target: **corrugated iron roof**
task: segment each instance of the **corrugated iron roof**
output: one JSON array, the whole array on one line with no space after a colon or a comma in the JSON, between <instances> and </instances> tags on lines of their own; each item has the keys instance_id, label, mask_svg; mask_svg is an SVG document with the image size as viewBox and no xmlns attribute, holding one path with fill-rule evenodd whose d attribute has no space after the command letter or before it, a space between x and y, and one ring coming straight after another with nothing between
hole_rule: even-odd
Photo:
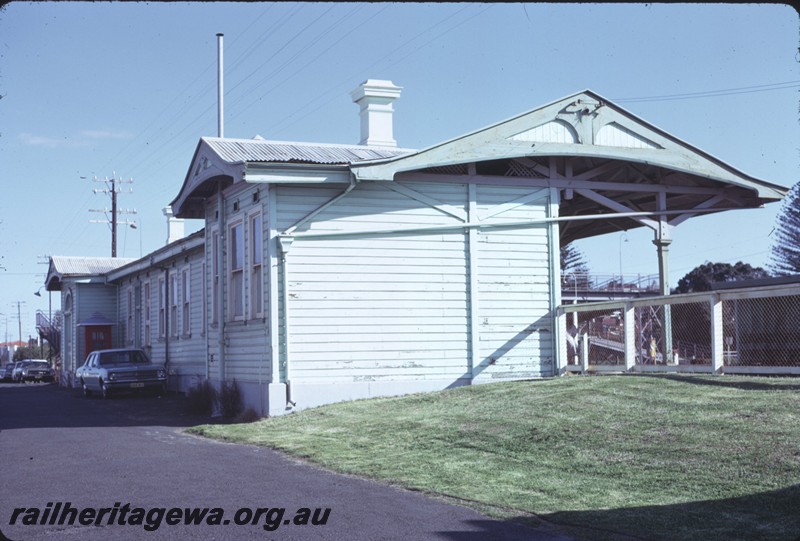
<instances>
[{"instance_id":1,"label":"corrugated iron roof","mask_svg":"<svg viewBox=\"0 0 800 541\"><path fill-rule=\"evenodd\" d=\"M354 145L341 145L271 141L259 139L202 138L223 159L231 163L258 162L300 163L333 165L338 164L347 164L372 160L390 158L407 154L414 151L407 149L374 147Z\"/></svg>"},{"instance_id":2,"label":"corrugated iron roof","mask_svg":"<svg viewBox=\"0 0 800 541\"><path fill-rule=\"evenodd\" d=\"M63 276L68 275L74 276L103 274L135 260L130 258L92 257L64 256L52 256L50 273L57 273Z\"/></svg>"}]
</instances>

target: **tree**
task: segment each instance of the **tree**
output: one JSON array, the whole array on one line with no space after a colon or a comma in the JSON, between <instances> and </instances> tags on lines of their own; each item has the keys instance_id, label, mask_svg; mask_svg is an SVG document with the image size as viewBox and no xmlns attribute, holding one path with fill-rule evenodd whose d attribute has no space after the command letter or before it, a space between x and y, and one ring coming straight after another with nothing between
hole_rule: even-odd
<instances>
[{"instance_id":1,"label":"tree","mask_svg":"<svg viewBox=\"0 0 800 541\"><path fill-rule=\"evenodd\" d=\"M560 247L560 263L562 284L571 287L586 287L588 284L589 267L582 252L570 243Z\"/></svg>"},{"instance_id":2,"label":"tree","mask_svg":"<svg viewBox=\"0 0 800 541\"><path fill-rule=\"evenodd\" d=\"M47 358L42 356L42 349L37 346L24 346L16 349L13 357L13 361L18 361L28 359L34 359Z\"/></svg>"},{"instance_id":3,"label":"tree","mask_svg":"<svg viewBox=\"0 0 800 541\"><path fill-rule=\"evenodd\" d=\"M761 267L753 267L749 264L738 262L734 265L727 263L713 263L707 262L696 267L678 281L678 287L674 289L672 293L686 293L708 291L712 290L712 284L769 277L769 273Z\"/></svg>"},{"instance_id":4,"label":"tree","mask_svg":"<svg viewBox=\"0 0 800 541\"><path fill-rule=\"evenodd\" d=\"M800 274L800 182L793 186L783 203L782 209L779 215L775 230L774 242L771 249L771 261L769 266L773 273L779 276L795 274Z\"/></svg>"},{"instance_id":5,"label":"tree","mask_svg":"<svg viewBox=\"0 0 800 541\"><path fill-rule=\"evenodd\" d=\"M562 276L569 274L588 274L589 270L584 255L571 243L569 243L560 247L560 263Z\"/></svg>"},{"instance_id":6,"label":"tree","mask_svg":"<svg viewBox=\"0 0 800 541\"><path fill-rule=\"evenodd\" d=\"M689 358L697 355L701 358L709 354L711 346L711 339L708 330L711 325L711 313L709 304L705 302L692 302L694 303L676 304L672 306L672 321L673 345L677 347L683 357ZM733 265L726 263L713 263L707 262L696 267L679 280L677 288L673 289L671 293L686 293L706 291L710 291L713 284L742 280L768 277L768 273L765 269L740 262ZM696 348L701 348L699 353Z\"/></svg>"}]
</instances>

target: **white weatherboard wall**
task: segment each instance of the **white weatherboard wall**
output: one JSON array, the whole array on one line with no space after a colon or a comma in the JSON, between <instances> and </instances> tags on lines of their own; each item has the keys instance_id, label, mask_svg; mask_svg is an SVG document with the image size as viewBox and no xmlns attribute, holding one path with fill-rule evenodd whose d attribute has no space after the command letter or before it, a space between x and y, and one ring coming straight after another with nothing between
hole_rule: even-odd
<instances>
[{"instance_id":1,"label":"white weatherboard wall","mask_svg":"<svg viewBox=\"0 0 800 541\"><path fill-rule=\"evenodd\" d=\"M441 389L482 380L491 381L550 375L553 348L547 227L542 225L527 229L479 232L477 251L470 252L470 235L464 227L448 230L386 233L393 229L450 226L466 223L470 188L465 184L404 182L400 183L364 183L299 227L286 256L287 288L288 330L284 326L284 311L280 309L282 361L289 364L280 371L290 383L292 400L301 408L342 400ZM478 189L478 209L489 215L486 222L542 218L549 198L547 189L495 187ZM277 231L284 231L341 193L344 188L276 186ZM353 232L348 236L323 236L342 232ZM471 279L470 271L478 273L477 283Z\"/></svg>"},{"instance_id":2,"label":"white weatherboard wall","mask_svg":"<svg viewBox=\"0 0 800 541\"><path fill-rule=\"evenodd\" d=\"M209 199L206 208L207 235L205 244L206 292L206 315L209 331L207 344L209 378L216 385L220 385L220 374L226 382L235 380L240 389L246 407L252 407L259 413L275 413L267 411L266 391L271 369L270 333L267 321L269 296L268 252L263 241L268 237L268 209L266 191L260 185L242 185L225 193L222 212L224 220L221 228L217 198ZM243 273L242 284L242 315L236 318L232 311L232 284L230 274L232 248L231 227L235 224L241 224ZM261 292L260 300L254 297L253 246L255 235L253 219L256 215L261 217L261 234L263 255L261 281L256 290ZM214 268L221 263L222 267L219 273L221 282L218 287L217 301L222 307L222 321L219 321L219 306L214 304ZM263 305L260 311L254 309L253 302ZM220 351L220 334L224 340ZM221 252L223 261L218 260Z\"/></svg>"},{"instance_id":3,"label":"white weatherboard wall","mask_svg":"<svg viewBox=\"0 0 800 541\"><path fill-rule=\"evenodd\" d=\"M206 322L204 317L205 295L203 290L204 276L204 254L201 239L195 234L168 245L144 258L109 272L105 277L109 290L114 291L116 310L114 317L117 321L114 346L142 348L154 362L167 364L168 390L184 392L206 376Z\"/></svg>"},{"instance_id":4,"label":"white weatherboard wall","mask_svg":"<svg viewBox=\"0 0 800 541\"><path fill-rule=\"evenodd\" d=\"M554 367L553 320L550 304L551 268L548 240L548 225L543 224L524 229L483 229L478 236L478 321L480 333L480 364L474 372L476 382L510 378L552 376ZM478 186L477 191L477 211L487 224L544 219L549 198L549 189Z\"/></svg>"}]
</instances>

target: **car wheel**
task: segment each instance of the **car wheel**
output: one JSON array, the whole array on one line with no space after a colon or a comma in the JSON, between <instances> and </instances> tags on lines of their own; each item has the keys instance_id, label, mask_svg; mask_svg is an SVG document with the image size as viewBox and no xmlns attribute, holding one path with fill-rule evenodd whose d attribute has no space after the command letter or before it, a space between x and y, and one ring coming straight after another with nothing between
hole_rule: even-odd
<instances>
[{"instance_id":1,"label":"car wheel","mask_svg":"<svg viewBox=\"0 0 800 541\"><path fill-rule=\"evenodd\" d=\"M106 383L101 380L100 382L102 398L106 399L110 397L111 393L111 391L109 387Z\"/></svg>"},{"instance_id":2,"label":"car wheel","mask_svg":"<svg viewBox=\"0 0 800 541\"><path fill-rule=\"evenodd\" d=\"M87 398L91 396L91 392L83 380L81 380L81 384L83 396Z\"/></svg>"}]
</instances>

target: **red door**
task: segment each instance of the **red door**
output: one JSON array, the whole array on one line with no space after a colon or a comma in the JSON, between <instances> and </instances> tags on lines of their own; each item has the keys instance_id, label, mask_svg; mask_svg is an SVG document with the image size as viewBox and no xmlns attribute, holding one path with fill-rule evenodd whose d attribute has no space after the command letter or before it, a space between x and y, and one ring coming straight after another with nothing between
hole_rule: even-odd
<instances>
[{"instance_id":1,"label":"red door","mask_svg":"<svg viewBox=\"0 0 800 541\"><path fill-rule=\"evenodd\" d=\"M96 326L87 326L85 331L86 345L86 355L94 351L104 349L110 349L112 346L111 325L98 325Z\"/></svg>"}]
</instances>

